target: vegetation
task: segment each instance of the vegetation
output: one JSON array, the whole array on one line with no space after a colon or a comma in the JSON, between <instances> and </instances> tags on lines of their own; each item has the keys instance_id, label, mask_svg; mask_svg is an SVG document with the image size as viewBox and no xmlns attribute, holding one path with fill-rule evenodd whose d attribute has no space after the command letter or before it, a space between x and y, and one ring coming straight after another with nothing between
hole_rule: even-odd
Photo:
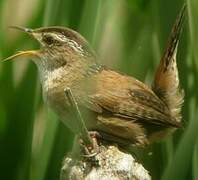
<instances>
[{"instance_id":1,"label":"vegetation","mask_svg":"<svg viewBox=\"0 0 198 180\"><path fill-rule=\"evenodd\" d=\"M76 30L86 37L99 54L103 63L113 68L117 69L148 83L152 82L153 75L165 47L170 30L179 11L182 6L183 2L179 0L172 1L154 0L58 0L27 0L29 1L0 0L0 55L1 60L19 50L39 48L38 44L26 35L20 32L16 32L7 28L10 25L20 25L33 28L44 26L59 25L66 26ZM31 61L25 60L16 60L0 64L0 179L5 180L22 180L26 179L35 180L51 180L58 179L62 160L64 156L71 148L73 137L71 132L58 121L55 115L43 105L40 86L35 65ZM183 111L183 128L177 131L174 135L159 143L154 144L143 153L137 156L139 159L150 172L153 178L166 180L177 179L198 179L198 136L197 134L198 122L197 118L198 114L198 50L198 37L196 33L198 32L198 1L194 0L187 0L188 10L188 16L178 49L178 54L177 58L181 80L181 86L185 92L185 101Z\"/></svg>"}]
</instances>

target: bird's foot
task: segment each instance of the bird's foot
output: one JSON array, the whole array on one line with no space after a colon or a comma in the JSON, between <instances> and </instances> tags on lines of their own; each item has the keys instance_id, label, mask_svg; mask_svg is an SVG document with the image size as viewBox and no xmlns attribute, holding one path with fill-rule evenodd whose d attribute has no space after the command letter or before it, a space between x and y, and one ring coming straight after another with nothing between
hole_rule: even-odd
<instances>
[{"instance_id":1,"label":"bird's foot","mask_svg":"<svg viewBox=\"0 0 198 180\"><path fill-rule=\"evenodd\" d=\"M85 144L82 140L81 138L80 142L81 141L80 143L83 148L84 154L82 156L86 158L92 158L96 156L100 151L98 139L101 137L99 133L95 131L89 131L89 134L91 138L92 144Z\"/></svg>"}]
</instances>

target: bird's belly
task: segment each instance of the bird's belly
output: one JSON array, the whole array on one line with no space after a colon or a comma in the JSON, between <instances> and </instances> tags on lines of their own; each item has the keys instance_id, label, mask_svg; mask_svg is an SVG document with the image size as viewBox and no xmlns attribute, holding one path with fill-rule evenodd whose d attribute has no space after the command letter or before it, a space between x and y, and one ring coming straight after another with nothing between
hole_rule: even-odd
<instances>
[{"instance_id":1,"label":"bird's belly","mask_svg":"<svg viewBox=\"0 0 198 180\"><path fill-rule=\"evenodd\" d=\"M46 104L60 116L63 114L65 115L65 113L68 108L69 103L65 97L64 89L67 87L67 84L63 82L59 81L55 81L51 82L48 79L43 85L43 97Z\"/></svg>"},{"instance_id":2,"label":"bird's belly","mask_svg":"<svg viewBox=\"0 0 198 180\"><path fill-rule=\"evenodd\" d=\"M76 123L74 119L73 118L72 111L70 111L70 107L69 102L65 96L64 90L65 88L65 86L59 84L53 87L43 89L43 95L45 103L51 108L54 113L58 116L62 123L74 133L78 133L78 128L76 127Z\"/></svg>"},{"instance_id":3,"label":"bird's belly","mask_svg":"<svg viewBox=\"0 0 198 180\"><path fill-rule=\"evenodd\" d=\"M78 104L86 124L88 128L94 125L94 120L93 116L95 116L94 112L93 115L88 109L81 106L79 102L80 96L78 88L76 88L76 84L78 84L78 81L72 82L74 83L62 82L56 81L52 83L48 81L43 84L43 95L44 101L58 116L62 122L74 132L76 124L78 124L76 117L71 110L71 106L69 101L64 92L65 88L70 88L75 99L79 104ZM75 120L72 119L74 118Z\"/></svg>"}]
</instances>

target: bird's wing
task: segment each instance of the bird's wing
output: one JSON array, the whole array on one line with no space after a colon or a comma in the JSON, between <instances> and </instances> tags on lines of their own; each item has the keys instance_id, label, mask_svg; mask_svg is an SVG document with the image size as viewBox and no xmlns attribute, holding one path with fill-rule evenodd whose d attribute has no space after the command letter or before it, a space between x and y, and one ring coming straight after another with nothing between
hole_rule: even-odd
<instances>
[{"instance_id":1,"label":"bird's wing","mask_svg":"<svg viewBox=\"0 0 198 180\"><path fill-rule=\"evenodd\" d=\"M165 104L154 94L151 89L139 81L133 78L128 76L122 75L114 71L108 70L105 69L89 78L88 77L83 89L80 91L86 94L79 96L82 98L78 100L82 106L83 105L92 110L100 114L105 113L110 113L115 116L119 117L123 117L129 119L144 121L148 123L166 125L179 126L179 124L172 119L169 114L169 110ZM87 97L83 99L82 97Z\"/></svg>"}]
</instances>

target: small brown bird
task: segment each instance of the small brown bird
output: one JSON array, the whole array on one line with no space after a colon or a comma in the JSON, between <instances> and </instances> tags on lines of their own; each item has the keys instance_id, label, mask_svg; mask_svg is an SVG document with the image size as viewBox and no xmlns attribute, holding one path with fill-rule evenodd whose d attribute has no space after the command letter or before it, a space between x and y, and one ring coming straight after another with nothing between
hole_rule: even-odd
<instances>
[{"instance_id":1,"label":"small brown bird","mask_svg":"<svg viewBox=\"0 0 198 180\"><path fill-rule=\"evenodd\" d=\"M152 142L165 136L179 127L181 127L181 106L183 102L183 94L179 87L179 80L176 59L177 48L180 34L185 14L185 5L181 11L173 27L168 44L156 73L152 88L132 77L120 73L106 67L97 62L97 57L94 51L86 40L78 33L68 28L60 27L49 27L34 29L35 30L19 27L13 27L29 34L39 42L42 48L39 50L23 51L5 59L7 60L24 56L32 58L38 69L42 86L44 99L47 104L56 112L65 125L69 127L74 133L78 133L79 129L78 125L70 119L72 114L69 109L70 103L65 97L64 88L70 88L76 101L83 115L89 113L90 117L86 116L86 125L88 129L98 131L104 139L112 141L122 145L127 145L144 146Z\"/></svg>"}]
</instances>

